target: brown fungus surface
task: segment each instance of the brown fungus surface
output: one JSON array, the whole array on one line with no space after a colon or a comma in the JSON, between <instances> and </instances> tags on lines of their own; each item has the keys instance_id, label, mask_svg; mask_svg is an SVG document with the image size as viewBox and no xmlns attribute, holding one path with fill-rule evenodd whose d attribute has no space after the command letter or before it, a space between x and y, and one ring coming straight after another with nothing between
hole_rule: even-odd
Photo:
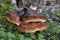
<instances>
[{"instance_id":1,"label":"brown fungus surface","mask_svg":"<svg viewBox=\"0 0 60 40\"><path fill-rule=\"evenodd\" d=\"M11 12L9 13L8 13L6 17L8 21L9 21L15 24L19 25L20 24L20 20L19 22L20 18L15 12Z\"/></svg>"},{"instance_id":2,"label":"brown fungus surface","mask_svg":"<svg viewBox=\"0 0 60 40\"><path fill-rule=\"evenodd\" d=\"M43 14L35 14L31 13L25 14L25 15L21 17L18 15L16 14L18 13L13 12L9 12L11 13L8 13L6 17L8 21L9 21L19 26L16 27L17 30L23 32L27 33L34 32L41 30L43 30L47 28L46 24L43 22L46 22L47 19L46 18Z\"/></svg>"},{"instance_id":3,"label":"brown fungus surface","mask_svg":"<svg viewBox=\"0 0 60 40\"><path fill-rule=\"evenodd\" d=\"M29 13L31 14L25 14L27 15L23 16L22 20L24 21L22 22L46 22L47 19L46 19L45 15L41 14L35 14Z\"/></svg>"},{"instance_id":4,"label":"brown fungus surface","mask_svg":"<svg viewBox=\"0 0 60 40\"><path fill-rule=\"evenodd\" d=\"M20 31L27 33L34 32L41 30L43 30L47 28L46 24L39 22L41 23L21 23L21 24L17 26L17 30Z\"/></svg>"}]
</instances>

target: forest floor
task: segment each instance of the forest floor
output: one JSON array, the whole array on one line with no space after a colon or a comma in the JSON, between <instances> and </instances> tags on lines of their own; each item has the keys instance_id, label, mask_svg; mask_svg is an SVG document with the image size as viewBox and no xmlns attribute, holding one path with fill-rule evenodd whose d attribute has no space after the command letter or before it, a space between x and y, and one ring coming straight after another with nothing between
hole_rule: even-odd
<instances>
[{"instance_id":1,"label":"forest floor","mask_svg":"<svg viewBox=\"0 0 60 40\"><path fill-rule=\"evenodd\" d=\"M60 40L60 12L60 8L56 9L56 11L51 13L50 13L45 10L44 9L42 13L44 13L46 15L47 19L46 26L47 24L47 29L33 33L25 33L19 32L16 30L15 30L17 25L14 24L10 22L6 19L6 15L9 11L17 9L17 6L15 4L14 7L11 3L7 4L9 3L0 3L0 40ZM57 18L58 17L59 19L59 20L57 19L56 20L52 18L53 17ZM53 21L52 22L52 20L53 20Z\"/></svg>"}]
</instances>

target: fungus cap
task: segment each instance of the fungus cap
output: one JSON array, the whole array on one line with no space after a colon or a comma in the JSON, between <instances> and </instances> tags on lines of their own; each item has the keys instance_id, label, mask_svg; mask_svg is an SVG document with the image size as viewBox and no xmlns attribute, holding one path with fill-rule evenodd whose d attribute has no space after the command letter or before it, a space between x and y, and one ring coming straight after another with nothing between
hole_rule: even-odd
<instances>
[{"instance_id":1,"label":"fungus cap","mask_svg":"<svg viewBox=\"0 0 60 40\"><path fill-rule=\"evenodd\" d=\"M46 24L42 23L23 23L17 26L17 30L23 32L28 33L35 32L41 30L43 30L47 28Z\"/></svg>"},{"instance_id":2,"label":"fungus cap","mask_svg":"<svg viewBox=\"0 0 60 40\"><path fill-rule=\"evenodd\" d=\"M20 18L15 12L11 12L9 13L8 13L6 17L8 21L9 21L15 24L19 25L20 24L20 20L19 22Z\"/></svg>"},{"instance_id":3,"label":"fungus cap","mask_svg":"<svg viewBox=\"0 0 60 40\"><path fill-rule=\"evenodd\" d=\"M46 17L42 14L35 14L29 13L31 14L25 14L27 15L23 16L22 21L25 22L46 22L47 21Z\"/></svg>"}]
</instances>

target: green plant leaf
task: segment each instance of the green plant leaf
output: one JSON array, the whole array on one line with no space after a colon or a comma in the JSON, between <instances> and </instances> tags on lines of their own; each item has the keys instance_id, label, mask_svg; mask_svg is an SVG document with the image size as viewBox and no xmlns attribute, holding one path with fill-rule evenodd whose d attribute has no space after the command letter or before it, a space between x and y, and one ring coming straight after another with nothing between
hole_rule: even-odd
<instances>
[{"instance_id":1,"label":"green plant leaf","mask_svg":"<svg viewBox=\"0 0 60 40\"><path fill-rule=\"evenodd\" d=\"M45 40L44 37L44 35L43 34L39 34L38 36L38 40Z\"/></svg>"},{"instance_id":2,"label":"green plant leaf","mask_svg":"<svg viewBox=\"0 0 60 40\"><path fill-rule=\"evenodd\" d=\"M0 40L6 40L4 38L0 38Z\"/></svg>"},{"instance_id":3,"label":"green plant leaf","mask_svg":"<svg viewBox=\"0 0 60 40\"><path fill-rule=\"evenodd\" d=\"M20 34L18 34L18 39L20 40L24 40L24 36Z\"/></svg>"},{"instance_id":4,"label":"green plant leaf","mask_svg":"<svg viewBox=\"0 0 60 40\"><path fill-rule=\"evenodd\" d=\"M0 28L0 31L4 31L5 29L4 28Z\"/></svg>"},{"instance_id":5,"label":"green plant leaf","mask_svg":"<svg viewBox=\"0 0 60 40\"><path fill-rule=\"evenodd\" d=\"M6 35L6 33L4 31L0 31L0 37L5 37Z\"/></svg>"},{"instance_id":6,"label":"green plant leaf","mask_svg":"<svg viewBox=\"0 0 60 40\"><path fill-rule=\"evenodd\" d=\"M26 38L23 40L33 40L30 38Z\"/></svg>"},{"instance_id":7,"label":"green plant leaf","mask_svg":"<svg viewBox=\"0 0 60 40\"><path fill-rule=\"evenodd\" d=\"M15 38L15 35L10 32L7 32L7 37L10 38Z\"/></svg>"}]
</instances>

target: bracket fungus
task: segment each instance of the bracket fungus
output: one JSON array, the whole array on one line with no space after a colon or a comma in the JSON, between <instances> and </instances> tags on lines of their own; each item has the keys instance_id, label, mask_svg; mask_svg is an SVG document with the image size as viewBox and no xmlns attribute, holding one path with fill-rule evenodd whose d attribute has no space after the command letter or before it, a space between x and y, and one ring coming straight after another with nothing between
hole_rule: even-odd
<instances>
[{"instance_id":1,"label":"bracket fungus","mask_svg":"<svg viewBox=\"0 0 60 40\"><path fill-rule=\"evenodd\" d=\"M24 17L23 15L22 21L25 22L46 22L46 18L45 15L41 14L37 14L36 12L36 14L30 13L28 15L27 13Z\"/></svg>"},{"instance_id":2,"label":"bracket fungus","mask_svg":"<svg viewBox=\"0 0 60 40\"><path fill-rule=\"evenodd\" d=\"M47 25L46 27L46 24L39 22L40 23L36 22L38 23L21 23L21 24L17 26L17 30L20 31L27 33L36 32L37 31L46 29Z\"/></svg>"},{"instance_id":3,"label":"bracket fungus","mask_svg":"<svg viewBox=\"0 0 60 40\"><path fill-rule=\"evenodd\" d=\"M11 12L6 15L7 20L15 24L19 25L20 23L19 19L20 21L20 19L18 15L14 12Z\"/></svg>"},{"instance_id":4,"label":"bracket fungus","mask_svg":"<svg viewBox=\"0 0 60 40\"><path fill-rule=\"evenodd\" d=\"M13 12L9 12L11 13L8 13L6 17L8 21L9 21L17 25L16 29L19 31L26 32L24 33L36 32L37 31L46 29L47 27L45 23L47 19L46 18L43 14L36 14L38 13L35 14L31 13L25 14L25 15L21 17L18 15L16 14L18 13Z\"/></svg>"}]
</instances>

